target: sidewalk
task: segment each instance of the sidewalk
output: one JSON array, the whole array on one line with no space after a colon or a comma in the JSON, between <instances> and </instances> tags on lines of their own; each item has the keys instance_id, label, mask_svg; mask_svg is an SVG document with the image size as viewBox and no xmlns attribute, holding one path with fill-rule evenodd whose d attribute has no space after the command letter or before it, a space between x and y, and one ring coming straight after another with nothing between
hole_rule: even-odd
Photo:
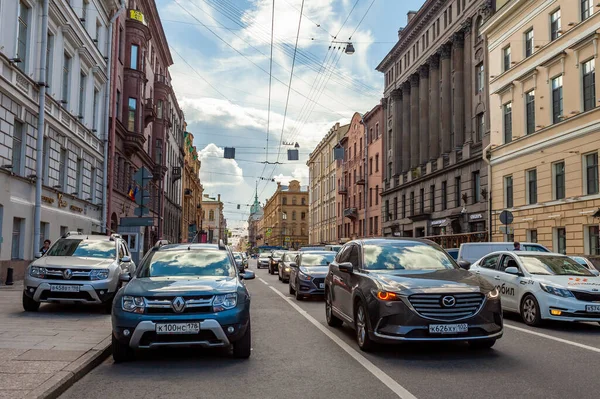
<instances>
[{"instance_id":1,"label":"sidewalk","mask_svg":"<svg viewBox=\"0 0 600 399\"><path fill-rule=\"evenodd\" d=\"M0 399L37 398L54 398L104 359L110 348L111 321L109 315L103 313L102 308L82 305L68 305L42 304L38 312L24 313L21 303L22 291L22 281L17 281L13 287L0 286Z\"/></svg>"}]
</instances>

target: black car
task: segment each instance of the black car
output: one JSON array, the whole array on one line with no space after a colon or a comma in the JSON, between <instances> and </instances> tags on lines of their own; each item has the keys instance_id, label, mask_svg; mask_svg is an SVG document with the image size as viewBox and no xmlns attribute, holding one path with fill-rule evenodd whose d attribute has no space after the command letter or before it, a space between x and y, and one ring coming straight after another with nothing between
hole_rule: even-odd
<instances>
[{"instance_id":1,"label":"black car","mask_svg":"<svg viewBox=\"0 0 600 399\"><path fill-rule=\"evenodd\" d=\"M289 288L289 293L296 296L296 300L302 300L305 296L318 295L323 295L325 287L325 278L329 270L329 264L334 261L336 254L334 251L318 251L304 252L300 251L294 263L290 263Z\"/></svg>"},{"instance_id":2,"label":"black car","mask_svg":"<svg viewBox=\"0 0 600 399\"><path fill-rule=\"evenodd\" d=\"M411 239L368 239L349 242L344 246L330 265L325 284L326 318L329 325L334 327L341 326L344 321L355 328L358 345L363 350L369 350L374 342L393 343L404 341L466 341L474 348L490 348L503 335L503 320L499 293L496 288L478 276L460 268L452 258L438 245L427 240Z\"/></svg>"},{"instance_id":3,"label":"black car","mask_svg":"<svg viewBox=\"0 0 600 399\"><path fill-rule=\"evenodd\" d=\"M269 257L269 261L268 268L269 274L273 275L277 273L278 269L278 265L285 251L273 251Z\"/></svg>"},{"instance_id":4,"label":"black car","mask_svg":"<svg viewBox=\"0 0 600 399\"><path fill-rule=\"evenodd\" d=\"M279 280L284 283L288 283L290 278L290 274L292 266L295 266L296 256L300 253L296 251L288 251L283 254L280 262L278 264L278 268Z\"/></svg>"}]
</instances>

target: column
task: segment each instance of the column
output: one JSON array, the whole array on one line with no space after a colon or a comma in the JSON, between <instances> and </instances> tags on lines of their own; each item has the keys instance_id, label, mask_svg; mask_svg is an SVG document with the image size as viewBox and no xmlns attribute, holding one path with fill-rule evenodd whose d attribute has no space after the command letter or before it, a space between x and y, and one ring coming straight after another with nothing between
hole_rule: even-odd
<instances>
[{"instance_id":1,"label":"column","mask_svg":"<svg viewBox=\"0 0 600 399\"><path fill-rule=\"evenodd\" d=\"M406 172L410 169L411 161L411 150L410 121L411 121L410 114L411 95L410 82L404 82L402 89L403 94L402 111L402 172Z\"/></svg>"},{"instance_id":2,"label":"column","mask_svg":"<svg viewBox=\"0 0 600 399\"><path fill-rule=\"evenodd\" d=\"M413 169L419 166L419 151L420 115L419 108L420 104L419 81L419 74L414 74L410 76L411 96L411 102L410 106L411 112L411 127L410 131L411 141L411 158L410 167Z\"/></svg>"},{"instance_id":3,"label":"column","mask_svg":"<svg viewBox=\"0 0 600 399\"><path fill-rule=\"evenodd\" d=\"M440 88L439 79L440 75L439 66L439 55L434 55L429 59L430 71L430 102L429 106L430 110L429 115L430 120L429 123L429 138L430 142L429 149L429 154L430 160L436 160L440 155Z\"/></svg>"},{"instance_id":4,"label":"column","mask_svg":"<svg viewBox=\"0 0 600 399\"><path fill-rule=\"evenodd\" d=\"M473 56L472 51L473 51L471 27L471 20L467 19L463 25L464 39L465 46L464 47L464 77L465 111L465 143L472 143L474 136L473 125L474 127L473 114L473 81L474 67L472 61Z\"/></svg>"},{"instance_id":5,"label":"column","mask_svg":"<svg viewBox=\"0 0 600 399\"><path fill-rule=\"evenodd\" d=\"M460 31L454 34L452 39L454 51L453 57L454 75L454 147L457 149L462 148L464 142L465 108L464 83L464 33Z\"/></svg>"},{"instance_id":6,"label":"column","mask_svg":"<svg viewBox=\"0 0 600 399\"><path fill-rule=\"evenodd\" d=\"M403 98L401 90L397 89L392 92L393 110L393 129L392 133L393 137L393 145L392 150L394 166L394 174L399 175L402 170L402 153L404 145L402 141L402 118Z\"/></svg>"},{"instance_id":7,"label":"column","mask_svg":"<svg viewBox=\"0 0 600 399\"><path fill-rule=\"evenodd\" d=\"M425 165L429 160L429 115L430 111L429 106L429 66L425 64L419 68L419 75L420 79L419 88L420 110L420 117L419 128L420 132L419 141L419 160L420 165Z\"/></svg>"},{"instance_id":8,"label":"column","mask_svg":"<svg viewBox=\"0 0 600 399\"><path fill-rule=\"evenodd\" d=\"M447 154L452 151L450 139L451 119L452 115L451 108L452 103L451 94L451 67L450 62L451 46L448 44L444 44L441 48L440 52L441 72L441 131L440 129L441 136L442 154Z\"/></svg>"}]
</instances>

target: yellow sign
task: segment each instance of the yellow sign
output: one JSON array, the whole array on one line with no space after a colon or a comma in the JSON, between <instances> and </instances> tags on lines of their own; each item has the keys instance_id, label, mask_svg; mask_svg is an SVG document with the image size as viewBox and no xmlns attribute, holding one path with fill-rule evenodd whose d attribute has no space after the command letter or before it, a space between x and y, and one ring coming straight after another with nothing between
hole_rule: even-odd
<instances>
[{"instance_id":1,"label":"yellow sign","mask_svg":"<svg viewBox=\"0 0 600 399\"><path fill-rule=\"evenodd\" d=\"M146 24L143 13L139 12L141 11L134 10L130 10L130 19L132 19L140 22L146 25Z\"/></svg>"},{"instance_id":2,"label":"yellow sign","mask_svg":"<svg viewBox=\"0 0 600 399\"><path fill-rule=\"evenodd\" d=\"M288 236L286 237L285 238L285 242L290 242L291 240L292 239Z\"/></svg>"},{"instance_id":3,"label":"yellow sign","mask_svg":"<svg viewBox=\"0 0 600 399\"><path fill-rule=\"evenodd\" d=\"M80 213L83 212L83 209L74 205L72 205L70 206L70 210L72 210L72 211Z\"/></svg>"},{"instance_id":4,"label":"yellow sign","mask_svg":"<svg viewBox=\"0 0 600 399\"><path fill-rule=\"evenodd\" d=\"M41 198L43 202L50 204L53 204L55 200L53 198L45 196L42 196Z\"/></svg>"},{"instance_id":5,"label":"yellow sign","mask_svg":"<svg viewBox=\"0 0 600 399\"><path fill-rule=\"evenodd\" d=\"M67 207L67 202L63 200L63 195L61 193L57 193L58 202L58 206L61 208L63 208Z\"/></svg>"}]
</instances>

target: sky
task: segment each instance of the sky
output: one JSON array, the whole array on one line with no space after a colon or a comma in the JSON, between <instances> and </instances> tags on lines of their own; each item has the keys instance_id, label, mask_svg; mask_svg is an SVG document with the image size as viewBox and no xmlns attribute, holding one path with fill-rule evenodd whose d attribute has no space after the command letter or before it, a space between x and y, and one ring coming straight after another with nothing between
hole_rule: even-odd
<instances>
[{"instance_id":1,"label":"sky","mask_svg":"<svg viewBox=\"0 0 600 399\"><path fill-rule=\"evenodd\" d=\"M235 233L243 234L257 185L260 203L264 204L277 188L277 181L286 184L294 178L304 185L309 185L306 162L310 153L336 122L347 123L355 112L365 113L378 104L382 96L384 75L374 70L396 42L398 29L406 25L407 11L419 9L424 0L287 0L165 0L156 1L174 62L170 69L174 89L202 161L200 177L205 193L215 197L221 194L228 226ZM299 145L300 161L287 161L287 150L293 148L289 143ZM224 147L235 147L235 160L223 159ZM345 54L344 47L349 40L354 44L355 54ZM273 31L273 50L271 59L271 31Z\"/></svg>"}]
</instances>

